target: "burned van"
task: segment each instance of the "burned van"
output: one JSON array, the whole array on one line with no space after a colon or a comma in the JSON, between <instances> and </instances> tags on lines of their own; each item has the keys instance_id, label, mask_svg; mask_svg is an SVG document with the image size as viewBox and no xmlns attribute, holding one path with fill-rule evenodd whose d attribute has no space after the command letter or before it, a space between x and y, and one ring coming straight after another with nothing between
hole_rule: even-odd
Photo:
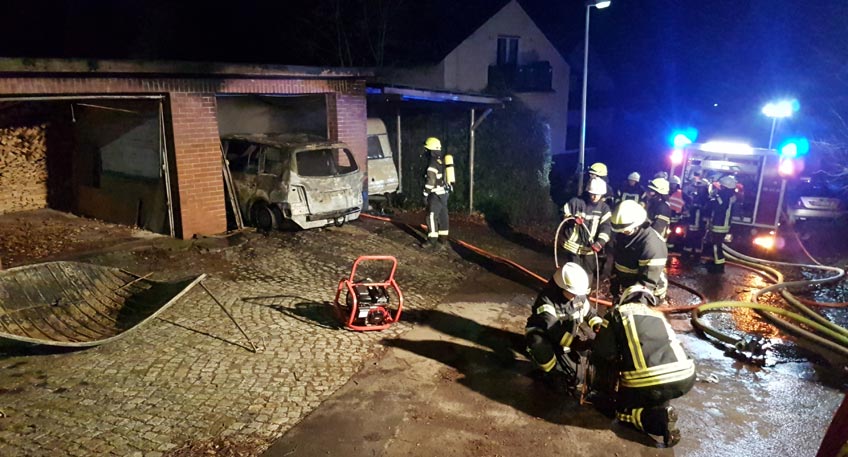
<instances>
[{"instance_id":1,"label":"burned van","mask_svg":"<svg viewBox=\"0 0 848 457\"><path fill-rule=\"evenodd\" d=\"M363 174L346 144L301 134L250 134L240 135L235 134L222 137L222 145L228 161L241 214L248 223L265 231L293 224L304 229L320 227L332 224L340 226L345 222L358 218L362 207L362 188Z\"/></svg>"}]
</instances>

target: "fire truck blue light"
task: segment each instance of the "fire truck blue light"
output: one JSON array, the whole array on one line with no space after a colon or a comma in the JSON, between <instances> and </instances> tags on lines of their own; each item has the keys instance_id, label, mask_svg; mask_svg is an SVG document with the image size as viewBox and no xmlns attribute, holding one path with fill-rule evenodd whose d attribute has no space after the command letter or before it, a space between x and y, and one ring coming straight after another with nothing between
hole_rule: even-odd
<instances>
[{"instance_id":1,"label":"fire truck blue light","mask_svg":"<svg viewBox=\"0 0 848 457\"><path fill-rule=\"evenodd\" d=\"M779 150L782 157L788 157L792 158L805 155L809 150L810 147L809 142L806 138L790 138L783 142Z\"/></svg>"}]
</instances>

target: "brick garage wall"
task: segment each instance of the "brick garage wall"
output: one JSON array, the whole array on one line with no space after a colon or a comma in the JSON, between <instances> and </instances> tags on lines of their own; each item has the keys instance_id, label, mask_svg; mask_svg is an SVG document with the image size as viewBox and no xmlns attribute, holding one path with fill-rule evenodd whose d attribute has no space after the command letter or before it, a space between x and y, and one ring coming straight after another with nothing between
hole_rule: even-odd
<instances>
[{"instance_id":1,"label":"brick garage wall","mask_svg":"<svg viewBox=\"0 0 848 457\"><path fill-rule=\"evenodd\" d=\"M329 94L327 99L328 135L330 139L345 142L350 148L359 167L364 170L363 191L367 193L367 122L366 101L364 97L354 95L336 94Z\"/></svg>"},{"instance_id":2,"label":"brick garage wall","mask_svg":"<svg viewBox=\"0 0 848 457\"><path fill-rule=\"evenodd\" d=\"M177 177L177 182L172 184L175 206L180 211L175 216L180 230L178 235L188 239L195 235L220 233L226 230L225 202L221 172L221 159L216 114L215 94L227 93L244 94L328 94L328 126L332 126L329 134L350 144L353 154L361 167L366 167L367 149L366 139L365 80L344 79L208 78L154 78L82 76L76 77L0 77L0 95L137 94L166 94L169 100L175 169L171 173Z\"/></svg>"}]
</instances>

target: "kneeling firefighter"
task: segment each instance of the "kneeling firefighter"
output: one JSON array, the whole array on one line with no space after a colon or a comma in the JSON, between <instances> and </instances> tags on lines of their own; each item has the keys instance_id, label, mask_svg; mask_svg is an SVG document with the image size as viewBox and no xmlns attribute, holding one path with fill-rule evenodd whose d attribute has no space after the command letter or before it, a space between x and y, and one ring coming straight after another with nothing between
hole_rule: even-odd
<instances>
[{"instance_id":1,"label":"kneeling firefighter","mask_svg":"<svg viewBox=\"0 0 848 457\"><path fill-rule=\"evenodd\" d=\"M423 192L427 211L428 240L424 247L431 248L440 245L444 247L448 244L449 228L448 198L455 181L455 174L453 166L453 157L449 154L443 154L440 139L431 136L425 142L424 147L430 157L425 179L425 184Z\"/></svg>"},{"instance_id":2,"label":"kneeling firefighter","mask_svg":"<svg viewBox=\"0 0 848 457\"><path fill-rule=\"evenodd\" d=\"M592 347L591 360L595 369L594 388L597 393L607 396L614 404L617 419L649 434L662 436L666 446L673 446L680 441L680 432L676 425L678 414L668 401L680 397L692 389L695 379L695 368L693 360L686 355L672 328L662 313L652 308L657 302L653 292L641 285L634 285L624 291L618 304L605 317Z\"/></svg>"},{"instance_id":3,"label":"kneeling firefighter","mask_svg":"<svg viewBox=\"0 0 848 457\"><path fill-rule=\"evenodd\" d=\"M569 262L558 269L544 287L534 302L531 315L527 320L525 335L528 354L541 370L544 382L557 392L575 384L576 366L579 361L578 352L588 349L594 334L590 327L600 324L601 320L594 311L587 298L589 290L589 277L580 265Z\"/></svg>"}]
</instances>

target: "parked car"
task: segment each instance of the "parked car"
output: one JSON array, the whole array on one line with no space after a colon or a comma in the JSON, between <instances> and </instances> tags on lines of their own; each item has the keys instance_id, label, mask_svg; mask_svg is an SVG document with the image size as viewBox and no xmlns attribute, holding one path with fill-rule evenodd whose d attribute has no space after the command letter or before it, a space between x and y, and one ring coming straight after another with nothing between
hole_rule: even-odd
<instances>
[{"instance_id":1,"label":"parked car","mask_svg":"<svg viewBox=\"0 0 848 457\"><path fill-rule=\"evenodd\" d=\"M268 230L294 224L303 229L322 227L332 224L340 226L346 222L358 218L362 208L362 197L363 175L347 145L304 134L246 134L223 136L222 145L227 157L240 210L246 222L263 230Z\"/></svg>"},{"instance_id":2,"label":"parked car","mask_svg":"<svg viewBox=\"0 0 848 457\"><path fill-rule=\"evenodd\" d=\"M810 220L844 222L848 221L848 207L843 197L829 186L826 180L806 177L787 187L786 209L787 217L789 224Z\"/></svg>"},{"instance_id":3,"label":"parked car","mask_svg":"<svg viewBox=\"0 0 848 457\"><path fill-rule=\"evenodd\" d=\"M384 200L398 190L398 172L395 165L386 127L382 120L378 118L368 118L367 123L368 163L368 191L369 199Z\"/></svg>"}]
</instances>

